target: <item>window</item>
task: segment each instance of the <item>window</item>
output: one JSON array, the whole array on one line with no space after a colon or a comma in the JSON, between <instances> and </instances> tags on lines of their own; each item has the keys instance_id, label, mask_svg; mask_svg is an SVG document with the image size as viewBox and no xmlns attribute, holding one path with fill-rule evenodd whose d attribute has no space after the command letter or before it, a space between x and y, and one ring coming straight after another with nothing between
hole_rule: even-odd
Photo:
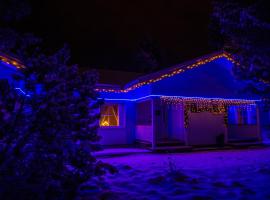
<instances>
[{"instance_id":1,"label":"window","mask_svg":"<svg viewBox=\"0 0 270 200\"><path fill-rule=\"evenodd\" d=\"M228 110L228 120L229 124L244 125L256 125L257 123L257 116L256 105L249 105L245 106L230 106Z\"/></svg>"},{"instance_id":2,"label":"window","mask_svg":"<svg viewBox=\"0 0 270 200\"><path fill-rule=\"evenodd\" d=\"M150 100L146 100L148 101L145 101L137 103L136 108L136 124L139 125L151 125L152 123L152 105Z\"/></svg>"},{"instance_id":3,"label":"window","mask_svg":"<svg viewBox=\"0 0 270 200\"><path fill-rule=\"evenodd\" d=\"M109 105L105 105L101 106L101 108L100 113L101 111L100 126L102 127L119 126L119 106L116 104L111 104Z\"/></svg>"}]
</instances>

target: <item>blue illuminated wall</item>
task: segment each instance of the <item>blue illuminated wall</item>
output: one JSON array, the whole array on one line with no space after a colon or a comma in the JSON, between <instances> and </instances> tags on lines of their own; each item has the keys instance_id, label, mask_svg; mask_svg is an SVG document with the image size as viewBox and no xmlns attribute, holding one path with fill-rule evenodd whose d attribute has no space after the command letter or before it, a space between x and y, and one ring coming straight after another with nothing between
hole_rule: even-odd
<instances>
[{"instance_id":1,"label":"blue illuminated wall","mask_svg":"<svg viewBox=\"0 0 270 200\"><path fill-rule=\"evenodd\" d=\"M16 74L20 73L19 72L16 67L13 66L2 62L0 60L0 80L3 79L7 79L13 87L23 87L23 82L21 81L17 81L13 79L13 75Z\"/></svg>"},{"instance_id":2,"label":"blue illuminated wall","mask_svg":"<svg viewBox=\"0 0 270 200\"><path fill-rule=\"evenodd\" d=\"M0 79L9 79L7 80L12 81L12 74L16 73L16 68L4 63L0 61Z\"/></svg>"},{"instance_id":3,"label":"blue illuminated wall","mask_svg":"<svg viewBox=\"0 0 270 200\"><path fill-rule=\"evenodd\" d=\"M100 144L105 145L125 145L134 143L135 139L135 134L136 126L135 122L136 120L135 103L130 101L125 101L118 100L114 101L106 101L107 104L118 104L119 106L119 121L120 123L118 127L100 127L98 131L99 136L101 136Z\"/></svg>"}]
</instances>

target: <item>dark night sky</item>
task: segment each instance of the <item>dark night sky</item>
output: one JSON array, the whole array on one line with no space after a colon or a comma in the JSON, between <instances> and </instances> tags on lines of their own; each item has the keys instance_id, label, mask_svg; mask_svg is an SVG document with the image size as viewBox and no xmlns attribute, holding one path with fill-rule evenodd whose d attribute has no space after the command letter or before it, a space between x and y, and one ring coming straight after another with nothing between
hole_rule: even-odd
<instances>
[{"instance_id":1,"label":"dark night sky","mask_svg":"<svg viewBox=\"0 0 270 200\"><path fill-rule=\"evenodd\" d=\"M25 28L44 38L49 45L56 46L66 42L71 45L72 55L72 62L84 67L90 67L116 69L121 69L134 71L128 67L132 65L134 55L138 47L139 42L148 35L156 41L166 58L169 65L181 62L210 52L210 48L208 44L208 32L209 16L211 12L211 0L109 0L39 0L33 2L33 13L26 24Z\"/></svg>"}]
</instances>

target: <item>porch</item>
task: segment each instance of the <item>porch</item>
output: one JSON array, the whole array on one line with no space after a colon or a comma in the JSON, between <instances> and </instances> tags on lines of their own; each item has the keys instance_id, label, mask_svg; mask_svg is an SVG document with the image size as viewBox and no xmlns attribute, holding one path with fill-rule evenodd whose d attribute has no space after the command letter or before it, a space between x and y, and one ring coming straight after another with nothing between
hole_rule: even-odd
<instances>
[{"instance_id":1,"label":"porch","mask_svg":"<svg viewBox=\"0 0 270 200\"><path fill-rule=\"evenodd\" d=\"M216 99L198 98L174 97L162 96L145 99L136 103L136 125L135 136L136 142L141 145L156 151L171 150L182 151L189 150L193 147L207 148L225 147L227 148L244 145L256 145L261 144L261 138L259 126L259 120L258 109L255 101L249 100Z\"/></svg>"}]
</instances>

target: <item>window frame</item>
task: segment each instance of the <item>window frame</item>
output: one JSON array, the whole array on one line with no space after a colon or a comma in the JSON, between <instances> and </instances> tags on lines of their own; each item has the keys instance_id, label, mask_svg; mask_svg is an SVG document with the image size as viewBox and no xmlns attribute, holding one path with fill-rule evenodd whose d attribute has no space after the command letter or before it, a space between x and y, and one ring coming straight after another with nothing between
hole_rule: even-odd
<instances>
[{"instance_id":1,"label":"window frame","mask_svg":"<svg viewBox=\"0 0 270 200\"><path fill-rule=\"evenodd\" d=\"M124 125L122 118L123 118L122 114L123 110L122 105L118 103L103 103L105 104L101 105L99 109L100 109L100 115L99 124L99 128L105 129L116 128L122 128ZM101 114L101 107L104 106L114 106L116 105L118 109L118 125L108 126L101 126L100 121L101 123L102 116L105 116Z\"/></svg>"}]
</instances>

